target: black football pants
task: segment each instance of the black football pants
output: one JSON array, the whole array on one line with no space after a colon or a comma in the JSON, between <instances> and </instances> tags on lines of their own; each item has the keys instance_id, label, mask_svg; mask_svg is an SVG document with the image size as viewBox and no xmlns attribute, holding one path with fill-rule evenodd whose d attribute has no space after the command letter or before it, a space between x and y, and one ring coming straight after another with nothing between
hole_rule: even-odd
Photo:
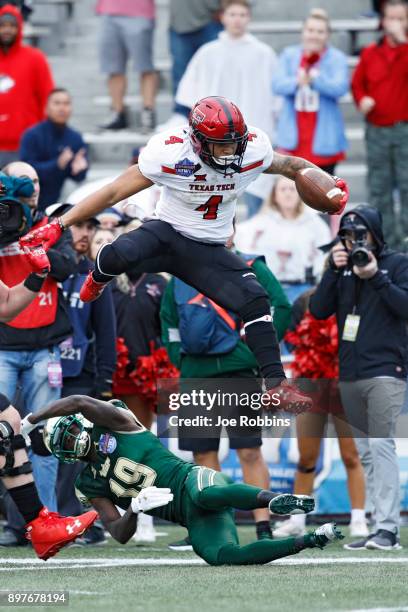
<instances>
[{"instance_id":1,"label":"black football pants","mask_svg":"<svg viewBox=\"0 0 408 612\"><path fill-rule=\"evenodd\" d=\"M271 321L257 321L271 314L270 304L265 291L259 283L254 273L244 260L222 245L199 242L186 237L175 231L171 225L160 220L149 220L136 230L119 236L113 243L105 245L99 251L95 265L94 278L96 282L106 282L120 274L131 270L132 274L147 272L167 272L179 278L223 307L238 313L246 326L246 341L257 358L263 377L273 386L285 377L280 359L280 353L275 331Z\"/></svg>"}]
</instances>

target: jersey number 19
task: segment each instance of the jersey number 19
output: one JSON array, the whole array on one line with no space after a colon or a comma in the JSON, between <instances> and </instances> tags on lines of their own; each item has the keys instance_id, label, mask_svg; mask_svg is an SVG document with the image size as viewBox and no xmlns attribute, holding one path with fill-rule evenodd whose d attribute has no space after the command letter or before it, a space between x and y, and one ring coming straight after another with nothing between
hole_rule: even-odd
<instances>
[{"instance_id":1,"label":"jersey number 19","mask_svg":"<svg viewBox=\"0 0 408 612\"><path fill-rule=\"evenodd\" d=\"M110 478L109 482L111 490L117 497L136 497L142 489L153 485L157 475L155 471L146 465L138 463L124 457L120 457L116 462L114 469L114 474L115 478ZM136 488L121 485L118 480L125 485L132 485Z\"/></svg>"}]
</instances>

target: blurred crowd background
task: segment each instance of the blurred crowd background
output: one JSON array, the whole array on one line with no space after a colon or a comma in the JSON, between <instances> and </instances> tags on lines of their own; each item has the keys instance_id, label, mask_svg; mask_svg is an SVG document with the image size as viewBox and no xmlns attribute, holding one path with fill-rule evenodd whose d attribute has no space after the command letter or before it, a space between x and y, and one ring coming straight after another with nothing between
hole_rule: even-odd
<instances>
[{"instance_id":1,"label":"blurred crowd background","mask_svg":"<svg viewBox=\"0 0 408 612\"><path fill-rule=\"evenodd\" d=\"M37 186L29 204L36 221L59 214L118 175L129 164L136 163L141 149L153 133L186 123L190 109L199 98L209 95L225 95L240 107L248 124L263 128L278 151L303 157L349 181L351 196L347 212L366 203L382 213L382 227L387 245L405 253L408 233L408 5L402 1L374 2L359 0L308 2L183 0L0 0L0 169L12 176L29 176ZM0 323L0 391L14 398L23 415L62 394L85 393L105 400L120 395L148 428L154 426L154 377L253 376L257 364L242 340L216 363L180 355L179 321L175 297L177 282L164 274L122 275L93 305L80 303L79 290L100 246L122 233L137 228L143 218L153 213L160 189L156 186L72 228L72 242L57 245L50 258L58 296L58 317L51 326L31 325L29 332ZM232 247L247 255L271 300L279 339L302 322L312 290L320 281L339 229L339 218L320 215L301 203L292 180L264 175L250 187L239 203ZM34 457L35 478L44 504L65 514L80 513L72 488L76 467L58 466L54 457ZM366 536L363 468L354 441L339 431L341 457L346 467L355 535ZM254 484L269 487L270 474L259 444L243 448L235 445L243 479ZM298 492L311 492L320 450L320 438L300 448L303 459L296 477ZM22 522L5 494L3 508L8 520L0 545L23 545ZM198 463L220 468L218 446L182 447ZM398 491L382 527L392 533L399 509ZM296 355L293 335L281 348L289 372ZM300 534L306 524L300 519L278 529L276 535ZM103 532L88 537L88 544L104 540ZM53 380L50 376L50 362L55 364ZM336 346L330 358L336 363ZM257 524L267 518L255 517Z\"/></svg>"}]
</instances>

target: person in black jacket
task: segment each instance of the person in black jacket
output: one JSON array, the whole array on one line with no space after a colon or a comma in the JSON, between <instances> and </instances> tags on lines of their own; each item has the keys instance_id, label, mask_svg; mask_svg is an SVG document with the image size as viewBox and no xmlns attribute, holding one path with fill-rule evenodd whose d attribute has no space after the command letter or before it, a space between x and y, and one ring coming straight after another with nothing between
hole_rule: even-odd
<instances>
[{"instance_id":1,"label":"person in black jacket","mask_svg":"<svg viewBox=\"0 0 408 612\"><path fill-rule=\"evenodd\" d=\"M394 439L397 419L403 404L406 388L407 367L408 275L408 256L388 249L383 236L381 213L373 207L359 206L342 217L339 233L340 242L332 248L330 264L310 302L310 312L320 320L336 314L339 332L339 348L340 390L344 409L355 433L357 445L366 474L368 497L375 511L376 529L368 538L345 546L350 550L369 549L391 550L399 547L399 471Z\"/></svg>"},{"instance_id":2,"label":"person in black jacket","mask_svg":"<svg viewBox=\"0 0 408 612\"><path fill-rule=\"evenodd\" d=\"M51 270L36 299L16 317L7 323L0 323L0 392L13 400L19 387L22 404L20 411L23 416L29 412L34 412L53 400L61 397L62 375L59 344L71 335L71 326L64 298L58 284L70 276L76 269L75 253L72 247L72 238L70 232L60 240L48 254L51 266ZM32 460L35 480L42 503L52 511L57 511L56 486L58 461L52 456L43 456L33 453ZM27 274L27 264L25 256L21 251L17 241L0 249L0 277L9 287L18 284ZM22 162L13 162L3 170L7 175L20 177L27 176L33 180L35 187L34 195L25 202L30 208L34 228L49 220L37 210L39 191L38 175L32 167ZM24 521L13 502L5 495L8 523L6 530L0 537L0 546L12 546L26 543L22 529Z\"/></svg>"}]
</instances>

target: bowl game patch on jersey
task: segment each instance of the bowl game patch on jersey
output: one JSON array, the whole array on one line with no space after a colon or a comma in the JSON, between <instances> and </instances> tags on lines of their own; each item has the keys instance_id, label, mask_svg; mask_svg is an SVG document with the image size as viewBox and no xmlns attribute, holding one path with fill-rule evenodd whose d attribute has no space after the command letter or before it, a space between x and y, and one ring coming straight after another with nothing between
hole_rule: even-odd
<instances>
[{"instance_id":1,"label":"bowl game patch on jersey","mask_svg":"<svg viewBox=\"0 0 408 612\"><path fill-rule=\"evenodd\" d=\"M103 433L100 437L98 444L99 451L105 454L110 454L114 452L117 446L117 440L113 435L108 433Z\"/></svg>"},{"instance_id":2,"label":"bowl game patch on jersey","mask_svg":"<svg viewBox=\"0 0 408 612\"><path fill-rule=\"evenodd\" d=\"M181 176L188 177L192 176L192 174L194 174L196 164L192 161L187 158L184 158L184 159L175 164L175 172L176 174Z\"/></svg>"}]
</instances>

